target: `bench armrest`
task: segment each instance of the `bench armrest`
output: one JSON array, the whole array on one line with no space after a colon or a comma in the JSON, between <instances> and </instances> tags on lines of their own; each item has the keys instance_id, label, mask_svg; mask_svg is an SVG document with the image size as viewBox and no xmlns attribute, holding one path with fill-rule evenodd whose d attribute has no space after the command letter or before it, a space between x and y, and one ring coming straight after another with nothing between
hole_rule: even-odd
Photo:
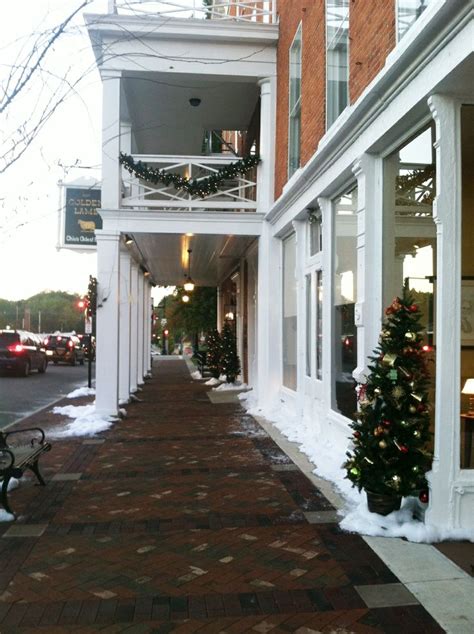
<instances>
[{"instance_id":1,"label":"bench armrest","mask_svg":"<svg viewBox=\"0 0 474 634\"><path fill-rule=\"evenodd\" d=\"M45 438L45 434L43 430L38 427L30 428L4 432L0 432L0 449L8 449L8 437L18 434L23 434L31 432L39 432L40 438L33 437L30 441L31 446L34 446L36 444L44 445Z\"/></svg>"}]
</instances>

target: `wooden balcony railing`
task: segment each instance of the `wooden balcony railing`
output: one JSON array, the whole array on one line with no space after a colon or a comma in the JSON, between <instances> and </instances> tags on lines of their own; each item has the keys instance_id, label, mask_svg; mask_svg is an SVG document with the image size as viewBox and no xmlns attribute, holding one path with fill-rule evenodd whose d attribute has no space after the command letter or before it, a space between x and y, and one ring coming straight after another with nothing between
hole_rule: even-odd
<instances>
[{"instance_id":1,"label":"wooden balcony railing","mask_svg":"<svg viewBox=\"0 0 474 634\"><path fill-rule=\"evenodd\" d=\"M142 210L198 211L203 210L245 212L256 211L257 167L253 167L246 175L237 175L224 181L219 187L217 192L208 194L205 198L191 194L182 189L177 189L171 184L167 185L163 183L154 184L131 175L123 168L122 173L122 196L121 207ZM151 168L163 171L164 173L177 174L191 180L203 180L216 173L222 168L237 160L232 156L184 156L132 155L134 162L141 161Z\"/></svg>"},{"instance_id":2,"label":"wooden balcony railing","mask_svg":"<svg viewBox=\"0 0 474 634\"><path fill-rule=\"evenodd\" d=\"M108 13L141 16L157 15L169 18L185 18L219 20L229 20L273 24L277 24L276 0L211 0L208 4L201 0L108 0Z\"/></svg>"}]
</instances>

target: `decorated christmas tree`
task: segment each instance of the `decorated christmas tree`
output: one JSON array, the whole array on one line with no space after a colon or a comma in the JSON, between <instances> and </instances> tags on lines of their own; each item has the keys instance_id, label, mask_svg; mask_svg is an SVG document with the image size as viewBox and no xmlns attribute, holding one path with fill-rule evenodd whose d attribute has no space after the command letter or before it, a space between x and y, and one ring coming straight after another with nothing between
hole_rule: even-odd
<instances>
[{"instance_id":1,"label":"decorated christmas tree","mask_svg":"<svg viewBox=\"0 0 474 634\"><path fill-rule=\"evenodd\" d=\"M207 348L206 359L206 364L213 378L218 378L220 374L221 359L222 353L222 344L220 335L217 329L213 329L207 334L206 341Z\"/></svg>"},{"instance_id":2,"label":"decorated christmas tree","mask_svg":"<svg viewBox=\"0 0 474 634\"><path fill-rule=\"evenodd\" d=\"M230 325L226 323L223 328L221 336L222 345L221 364L221 372L226 375L227 383L234 383L240 371L240 361L237 352L236 338Z\"/></svg>"},{"instance_id":3,"label":"decorated christmas tree","mask_svg":"<svg viewBox=\"0 0 474 634\"><path fill-rule=\"evenodd\" d=\"M370 505L370 493L389 496L397 500L398 508L401 497L415 494L421 488L426 486L424 475L431 465L431 455L426 447L431 435L429 429L428 378L420 321L421 315L418 307L414 302L405 288L402 297L397 297L385 311L386 317L380 335L379 344L371 358L370 372L366 384L359 387L359 410L352 425L354 450L347 453L348 458L344 466L353 485L368 492L369 510L373 510Z\"/></svg>"}]
</instances>

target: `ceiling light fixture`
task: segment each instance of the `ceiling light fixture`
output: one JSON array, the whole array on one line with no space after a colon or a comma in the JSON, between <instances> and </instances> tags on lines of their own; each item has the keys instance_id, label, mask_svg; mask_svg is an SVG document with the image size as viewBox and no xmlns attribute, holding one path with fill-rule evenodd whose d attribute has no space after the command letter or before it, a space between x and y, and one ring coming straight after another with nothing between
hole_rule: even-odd
<instances>
[{"instance_id":1,"label":"ceiling light fixture","mask_svg":"<svg viewBox=\"0 0 474 634\"><path fill-rule=\"evenodd\" d=\"M188 271L187 278L184 284L184 290L188 292L192 292L194 289L195 285L191 277L190 271L191 269L191 255L192 251L193 250L189 249L187 250L188 254Z\"/></svg>"},{"instance_id":2,"label":"ceiling light fixture","mask_svg":"<svg viewBox=\"0 0 474 634\"><path fill-rule=\"evenodd\" d=\"M182 295L182 298L181 298L184 303L188 303L190 301L190 297L186 294Z\"/></svg>"},{"instance_id":3,"label":"ceiling light fixture","mask_svg":"<svg viewBox=\"0 0 474 634\"><path fill-rule=\"evenodd\" d=\"M127 246L134 243L134 240L130 235L126 234L124 236L124 241Z\"/></svg>"}]
</instances>

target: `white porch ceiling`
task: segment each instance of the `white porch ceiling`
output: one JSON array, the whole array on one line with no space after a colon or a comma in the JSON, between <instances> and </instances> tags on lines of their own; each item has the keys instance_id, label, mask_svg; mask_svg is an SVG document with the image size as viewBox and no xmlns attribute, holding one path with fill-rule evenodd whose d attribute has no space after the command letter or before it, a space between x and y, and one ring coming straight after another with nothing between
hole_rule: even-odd
<instances>
[{"instance_id":1,"label":"white porch ceiling","mask_svg":"<svg viewBox=\"0 0 474 634\"><path fill-rule=\"evenodd\" d=\"M201 155L203 135L206 130L246 130L258 100L259 89L255 81L240 81L236 78L225 78L210 81L195 75L178 75L171 73L163 74L146 72L127 73L123 81L123 86L125 101L121 116L130 119L135 143L133 151L140 154ZM197 107L190 106L189 98L201 98L201 104Z\"/></svg>"},{"instance_id":2,"label":"white porch ceiling","mask_svg":"<svg viewBox=\"0 0 474 634\"><path fill-rule=\"evenodd\" d=\"M256 238L252 236L208 235L187 236L182 234L135 234L131 235L136 242L130 248L136 259L144 264L150 272L155 283L162 286L171 285L182 285L184 281L184 276L188 271L188 249L192 249L191 258L191 277L198 286L215 286L233 271L237 265L240 258Z\"/></svg>"}]
</instances>

